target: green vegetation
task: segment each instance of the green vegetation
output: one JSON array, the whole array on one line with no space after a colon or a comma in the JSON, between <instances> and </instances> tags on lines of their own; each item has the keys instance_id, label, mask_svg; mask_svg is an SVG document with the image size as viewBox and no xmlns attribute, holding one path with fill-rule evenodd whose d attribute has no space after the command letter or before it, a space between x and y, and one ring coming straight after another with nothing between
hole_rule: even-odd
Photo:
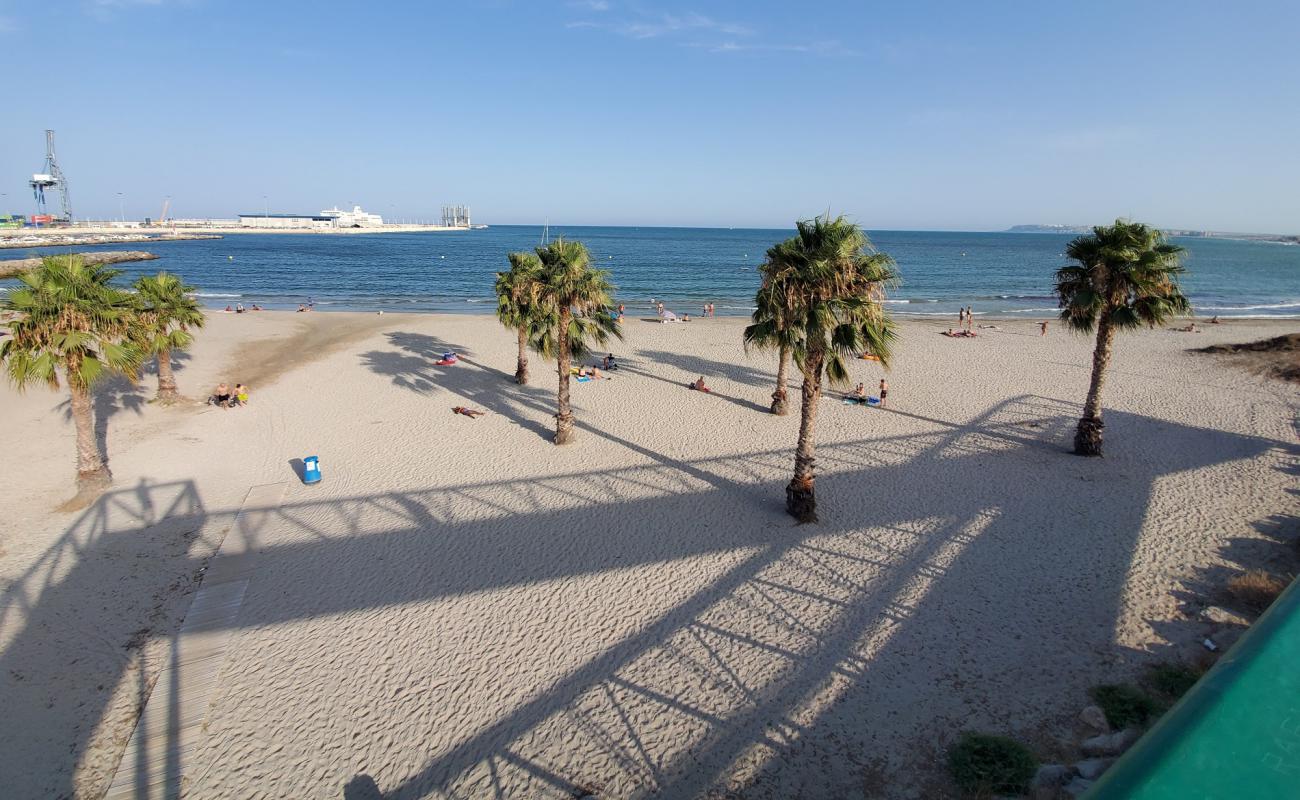
<instances>
[{"instance_id":1,"label":"green vegetation","mask_svg":"<svg viewBox=\"0 0 1300 800\"><path fill-rule=\"evenodd\" d=\"M1038 768L1038 761L1027 748L1012 739L967 731L950 751L948 765L951 776L960 789L967 793L979 796L1025 793Z\"/></svg>"},{"instance_id":2,"label":"green vegetation","mask_svg":"<svg viewBox=\"0 0 1300 800\"><path fill-rule=\"evenodd\" d=\"M591 267L589 252L581 242L559 239L535 250L539 264L535 301L538 308L533 316L534 348L544 356L556 359L559 380L557 406L555 444L568 444L574 439L574 419L570 405L570 367L572 357L581 357L595 344L604 344L611 337L622 338L616 319L611 313L613 285L608 280L608 272Z\"/></svg>"},{"instance_id":3,"label":"green vegetation","mask_svg":"<svg viewBox=\"0 0 1300 800\"><path fill-rule=\"evenodd\" d=\"M179 276L164 271L155 276L142 276L135 281L137 312L131 335L143 353L156 357L158 370L157 401L166 404L174 402L180 397L174 376L171 360L173 351L186 349L194 340L190 328L203 328L204 316L194 295L196 287L186 285Z\"/></svg>"},{"instance_id":4,"label":"green vegetation","mask_svg":"<svg viewBox=\"0 0 1300 800\"><path fill-rule=\"evenodd\" d=\"M1067 326L1081 333L1096 332L1091 381L1082 417L1077 426L1074 446L1076 455L1102 456L1103 428L1101 394L1116 331L1164 323L1176 314L1186 313L1190 307L1177 284L1177 276L1183 272L1179 262L1183 248L1166 242L1162 233L1143 224L1117 220L1112 226L1095 226L1092 234L1076 238L1067 245L1067 255L1076 265L1063 267L1056 272L1056 291L1061 309L1060 317Z\"/></svg>"},{"instance_id":5,"label":"green vegetation","mask_svg":"<svg viewBox=\"0 0 1300 800\"><path fill-rule=\"evenodd\" d=\"M496 274L495 291L497 298L497 317L504 326L516 331L518 351L515 379L519 385L527 384L529 378L527 351L529 341L536 333L535 328L539 320L538 296L541 262L534 253L509 253L508 258L512 268L507 272Z\"/></svg>"},{"instance_id":6,"label":"green vegetation","mask_svg":"<svg viewBox=\"0 0 1300 800\"><path fill-rule=\"evenodd\" d=\"M7 324L11 335L0 342L0 358L11 381L20 389L36 383L45 383L52 389L60 388L60 374L68 386L77 447L77 477L79 493L99 492L111 482L111 475L96 441L91 398L92 386L114 372L134 379L145 355L129 336L137 323L135 301L131 294L108 285L122 271L84 263L78 256L46 257L38 268L19 274L20 285L0 299L0 310L18 314Z\"/></svg>"},{"instance_id":7,"label":"green vegetation","mask_svg":"<svg viewBox=\"0 0 1300 800\"><path fill-rule=\"evenodd\" d=\"M891 257L876 251L861 228L841 217L832 219L827 216L797 223L798 235L770 249L765 267L764 284L771 297L759 296L760 314L744 333L746 343L787 349L803 376L800 432L796 451L794 477L786 489L788 512L802 523L817 521L814 480L816 416L824 377L834 384L846 383L849 375L844 360L867 350L879 357L881 365L887 366L896 332L882 304L886 290L898 280ZM785 388L779 384L773 405Z\"/></svg>"},{"instance_id":8,"label":"green vegetation","mask_svg":"<svg viewBox=\"0 0 1300 800\"><path fill-rule=\"evenodd\" d=\"M1171 703L1176 701L1192 688L1205 671L1187 665L1172 663L1162 663L1151 666L1144 676L1144 683L1156 694Z\"/></svg>"},{"instance_id":9,"label":"green vegetation","mask_svg":"<svg viewBox=\"0 0 1300 800\"><path fill-rule=\"evenodd\" d=\"M1160 703L1138 687L1127 684L1098 685L1090 690L1091 697L1103 711L1109 724L1117 730L1133 726L1144 725L1160 711Z\"/></svg>"},{"instance_id":10,"label":"green vegetation","mask_svg":"<svg viewBox=\"0 0 1300 800\"><path fill-rule=\"evenodd\" d=\"M798 254L797 239L791 239L768 248L764 262L759 268L761 285L755 296L756 309L752 316L753 323L744 330L744 343L747 350L751 345L761 349L778 351L777 384L772 396L771 414L788 415L787 383L792 351L796 343L795 332L789 322L794 312L793 304L796 298L791 291L791 285L784 278L791 273Z\"/></svg>"}]
</instances>

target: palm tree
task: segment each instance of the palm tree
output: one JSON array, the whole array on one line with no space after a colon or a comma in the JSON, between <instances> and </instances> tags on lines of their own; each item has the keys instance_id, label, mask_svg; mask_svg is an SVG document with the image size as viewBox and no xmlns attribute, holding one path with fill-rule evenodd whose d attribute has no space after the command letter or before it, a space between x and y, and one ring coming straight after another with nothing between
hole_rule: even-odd
<instances>
[{"instance_id":1,"label":"palm tree","mask_svg":"<svg viewBox=\"0 0 1300 800\"><path fill-rule=\"evenodd\" d=\"M12 382L20 389L40 381L58 390L60 371L69 388L71 412L76 431L78 484L79 492L94 492L107 486L112 476L96 445L90 389L112 371L134 378L143 358L139 348L127 338L135 318L132 295L109 284L122 271L84 263L78 256L44 258L40 266L19 275L20 286L10 291L0 303L0 309L18 314L8 325L11 336L0 342L0 357Z\"/></svg>"},{"instance_id":2,"label":"palm tree","mask_svg":"<svg viewBox=\"0 0 1300 800\"><path fill-rule=\"evenodd\" d=\"M508 272L498 273L495 288L497 296L497 317L503 325L516 331L518 339L518 353L515 377L517 383L522 385L528 382L527 345L538 314L537 304L538 278L542 264L534 253L509 253L508 258L512 267Z\"/></svg>"},{"instance_id":3,"label":"palm tree","mask_svg":"<svg viewBox=\"0 0 1300 800\"><path fill-rule=\"evenodd\" d=\"M787 379L795 335L790 319L793 310L790 306L793 299L788 283L785 279L799 255L798 238L792 238L768 249L764 263L759 267L762 283L755 297L756 309L752 316L753 323L745 328L744 335L745 347L755 346L761 349L776 349L778 353L777 385L772 395L771 414L780 415L788 414Z\"/></svg>"},{"instance_id":4,"label":"palm tree","mask_svg":"<svg viewBox=\"0 0 1300 800\"><path fill-rule=\"evenodd\" d=\"M556 444L568 444L574 437L574 420L570 405L570 358L584 355L592 344L604 344L611 336L622 339L616 319L610 312L613 287L608 280L609 272L591 267L589 254L583 243L560 238L535 250L540 266L538 277L535 347L545 356L557 360L558 380Z\"/></svg>"},{"instance_id":5,"label":"palm tree","mask_svg":"<svg viewBox=\"0 0 1300 800\"><path fill-rule=\"evenodd\" d=\"M786 511L801 522L816 522L814 429L824 375L835 385L849 381L845 359L867 350L878 356L883 367L888 367L896 331L882 304L886 289L898 281L892 258L875 250L862 228L840 217L833 219L828 216L797 222L798 235L788 243L792 253L781 281L787 284L791 353L803 376L801 418L793 478L786 490Z\"/></svg>"},{"instance_id":6,"label":"palm tree","mask_svg":"<svg viewBox=\"0 0 1300 800\"><path fill-rule=\"evenodd\" d=\"M1177 276L1184 271L1179 263L1183 248L1166 242L1163 233L1144 224L1118 220L1111 226L1095 226L1092 234L1074 238L1067 247L1066 254L1075 264L1057 270L1056 287L1063 322L1076 332L1091 333L1095 327L1097 336L1089 391L1075 437L1074 452L1079 455L1102 456L1103 427L1101 393L1116 331L1162 324L1175 315L1188 312L1190 306L1177 284Z\"/></svg>"},{"instance_id":7,"label":"palm tree","mask_svg":"<svg viewBox=\"0 0 1300 800\"><path fill-rule=\"evenodd\" d=\"M186 349L194 340L190 328L203 328L205 316L193 294L197 287L185 285L179 276L164 271L155 276L142 276L135 281L138 305L137 318L139 323L134 328L134 335L142 352L157 357L158 385L155 399L162 404L172 404L180 398L173 372L171 359L172 351Z\"/></svg>"}]
</instances>

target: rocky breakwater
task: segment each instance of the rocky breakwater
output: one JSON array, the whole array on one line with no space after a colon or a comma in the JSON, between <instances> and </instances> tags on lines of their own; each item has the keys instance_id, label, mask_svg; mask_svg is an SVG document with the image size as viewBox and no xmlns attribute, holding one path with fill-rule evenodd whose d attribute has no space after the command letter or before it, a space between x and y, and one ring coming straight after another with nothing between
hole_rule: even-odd
<instances>
[{"instance_id":1,"label":"rocky breakwater","mask_svg":"<svg viewBox=\"0 0 1300 800\"><path fill-rule=\"evenodd\" d=\"M105 252L82 253L77 254L84 262L92 264L105 264L153 260L158 259L157 255L142 251L109 251ZM29 269L39 266L41 258L0 260L0 278L11 277Z\"/></svg>"}]
</instances>

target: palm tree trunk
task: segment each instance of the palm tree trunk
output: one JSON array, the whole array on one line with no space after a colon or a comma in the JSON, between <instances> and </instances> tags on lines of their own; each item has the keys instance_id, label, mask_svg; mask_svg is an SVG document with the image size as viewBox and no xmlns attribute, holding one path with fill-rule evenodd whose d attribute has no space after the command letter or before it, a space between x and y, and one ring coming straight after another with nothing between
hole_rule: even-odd
<instances>
[{"instance_id":1,"label":"palm tree trunk","mask_svg":"<svg viewBox=\"0 0 1300 800\"><path fill-rule=\"evenodd\" d=\"M527 327L521 326L518 331L518 350L517 367L515 375L517 384L524 385L528 383L528 361L526 353L527 337Z\"/></svg>"},{"instance_id":2,"label":"palm tree trunk","mask_svg":"<svg viewBox=\"0 0 1300 800\"><path fill-rule=\"evenodd\" d=\"M90 389L70 380L71 408L76 433L77 453L78 489L80 493L101 491L111 483L111 473L101 457L96 442Z\"/></svg>"},{"instance_id":3,"label":"palm tree trunk","mask_svg":"<svg viewBox=\"0 0 1300 800\"><path fill-rule=\"evenodd\" d=\"M1109 321L1108 313L1104 311L1098 324L1097 341L1093 356L1093 365L1090 386L1084 408L1083 415L1078 424L1074 444L1076 454L1087 456L1102 456L1102 449L1104 424L1102 420L1101 393L1104 384L1105 372L1109 364L1114 336L1114 330Z\"/></svg>"},{"instance_id":4,"label":"palm tree trunk","mask_svg":"<svg viewBox=\"0 0 1300 800\"><path fill-rule=\"evenodd\" d=\"M787 512L802 524L817 521L814 482L815 445L814 434L815 422L821 394L821 375L823 356L820 352L810 352L804 366L804 377L802 388L801 424L796 452L794 477L787 487Z\"/></svg>"},{"instance_id":5,"label":"palm tree trunk","mask_svg":"<svg viewBox=\"0 0 1300 800\"><path fill-rule=\"evenodd\" d=\"M780 347L779 363L777 377L777 385L772 397L771 413L777 415L788 415L788 407L786 386L790 359L789 347L784 345Z\"/></svg>"},{"instance_id":6,"label":"palm tree trunk","mask_svg":"<svg viewBox=\"0 0 1300 800\"><path fill-rule=\"evenodd\" d=\"M175 403L180 397L178 391L172 367L170 349L164 349L157 354L158 365L158 387L155 400L163 404Z\"/></svg>"},{"instance_id":7,"label":"palm tree trunk","mask_svg":"<svg viewBox=\"0 0 1300 800\"><path fill-rule=\"evenodd\" d=\"M558 412L556 416L557 423L555 443L561 445L570 443L574 436L574 418L570 408L570 357L568 336L570 319L570 311L566 308L561 311L557 338L558 386Z\"/></svg>"}]
</instances>

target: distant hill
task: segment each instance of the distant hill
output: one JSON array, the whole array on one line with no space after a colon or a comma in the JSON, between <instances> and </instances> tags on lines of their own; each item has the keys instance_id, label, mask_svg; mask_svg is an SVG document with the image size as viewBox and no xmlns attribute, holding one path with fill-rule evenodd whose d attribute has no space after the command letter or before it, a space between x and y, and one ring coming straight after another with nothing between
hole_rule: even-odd
<instances>
[{"instance_id":1,"label":"distant hill","mask_svg":"<svg viewBox=\"0 0 1300 800\"><path fill-rule=\"evenodd\" d=\"M1092 230L1090 226L1068 225L1049 225L1027 224L1025 225L1016 225L1004 231L1010 233L1066 233L1073 234L1088 233Z\"/></svg>"},{"instance_id":2,"label":"distant hill","mask_svg":"<svg viewBox=\"0 0 1300 800\"><path fill-rule=\"evenodd\" d=\"M1162 229L1163 234L1173 237L1218 238L1235 240L1269 242L1293 245L1300 244L1300 236L1292 235L1248 233L1215 232L1199 230L1177 229ZM1092 226L1078 225L1055 225L1025 224L1010 227L1004 232L1011 233L1040 233L1083 234L1092 233Z\"/></svg>"}]
</instances>

